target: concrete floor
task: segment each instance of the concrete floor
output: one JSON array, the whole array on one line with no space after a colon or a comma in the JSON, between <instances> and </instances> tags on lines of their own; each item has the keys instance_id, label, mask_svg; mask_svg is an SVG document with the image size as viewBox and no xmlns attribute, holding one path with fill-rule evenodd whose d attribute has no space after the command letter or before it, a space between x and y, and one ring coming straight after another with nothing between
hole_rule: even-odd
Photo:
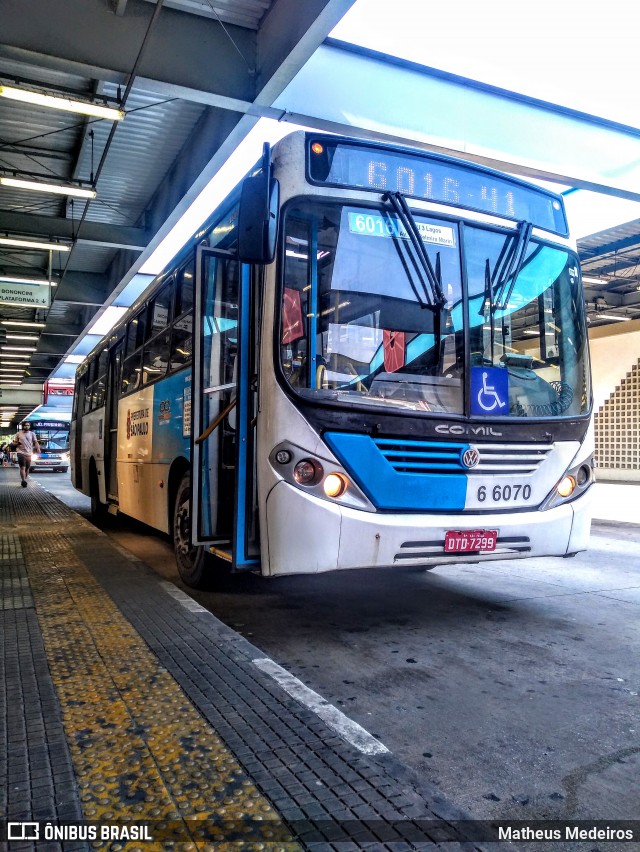
<instances>
[{"instance_id":1,"label":"concrete floor","mask_svg":"<svg viewBox=\"0 0 640 852\"><path fill-rule=\"evenodd\" d=\"M640 526L635 526L638 486L598 483L594 488L595 521L589 550L573 559L531 559L469 565L450 565L428 572L412 570L347 571L313 577L287 577L274 580L245 575L215 582L209 591L189 592L203 605L378 738L403 761L476 819L515 818L634 819L640 811L637 777L640 771L640 666ZM104 532L179 586L170 542L142 525L120 518ZM33 477L79 512L88 514L88 500L73 490L66 476L42 473Z\"/></svg>"}]
</instances>

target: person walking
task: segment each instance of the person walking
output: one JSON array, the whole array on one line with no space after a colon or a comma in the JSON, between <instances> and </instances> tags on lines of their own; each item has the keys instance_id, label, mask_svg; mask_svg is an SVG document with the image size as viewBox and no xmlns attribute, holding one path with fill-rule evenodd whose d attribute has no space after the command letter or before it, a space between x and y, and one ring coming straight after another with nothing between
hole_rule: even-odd
<instances>
[{"instance_id":1,"label":"person walking","mask_svg":"<svg viewBox=\"0 0 640 852\"><path fill-rule=\"evenodd\" d=\"M31 464L31 460L34 450L39 454L41 451L39 444L35 435L31 430L30 424L27 422L22 423L22 430L17 433L13 442L16 446L21 482L22 488L27 487L27 480Z\"/></svg>"}]
</instances>

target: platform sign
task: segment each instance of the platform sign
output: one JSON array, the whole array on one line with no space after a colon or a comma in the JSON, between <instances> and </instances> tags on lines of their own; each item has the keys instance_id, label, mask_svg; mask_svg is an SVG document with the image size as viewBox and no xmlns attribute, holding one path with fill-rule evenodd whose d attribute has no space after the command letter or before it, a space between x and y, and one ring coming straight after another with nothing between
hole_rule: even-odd
<instances>
[{"instance_id":1,"label":"platform sign","mask_svg":"<svg viewBox=\"0 0 640 852\"><path fill-rule=\"evenodd\" d=\"M37 285L9 283L0 283L0 304L38 308L48 308L50 304L50 294L51 290L49 285Z\"/></svg>"}]
</instances>

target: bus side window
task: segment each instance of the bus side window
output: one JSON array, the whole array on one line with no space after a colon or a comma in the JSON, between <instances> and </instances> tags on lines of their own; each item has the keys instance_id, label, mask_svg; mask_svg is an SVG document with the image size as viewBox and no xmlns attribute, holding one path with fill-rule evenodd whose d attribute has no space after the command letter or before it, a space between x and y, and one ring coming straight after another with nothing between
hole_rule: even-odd
<instances>
[{"instance_id":1,"label":"bus side window","mask_svg":"<svg viewBox=\"0 0 640 852\"><path fill-rule=\"evenodd\" d=\"M94 386L93 403L93 407L96 408L103 406L105 401L105 395L106 377L108 354L106 347L100 354L97 364L97 376Z\"/></svg>"},{"instance_id":2,"label":"bus side window","mask_svg":"<svg viewBox=\"0 0 640 852\"><path fill-rule=\"evenodd\" d=\"M178 317L184 314L192 311L194 300L194 274L195 264L192 259L185 267L178 271L176 283L175 317Z\"/></svg>"},{"instance_id":3,"label":"bus side window","mask_svg":"<svg viewBox=\"0 0 640 852\"><path fill-rule=\"evenodd\" d=\"M87 369L85 375L85 384L86 388L84 402L84 412L85 414L90 412L92 408L93 384L96 374L96 361L94 360L87 365Z\"/></svg>"},{"instance_id":4,"label":"bus side window","mask_svg":"<svg viewBox=\"0 0 640 852\"><path fill-rule=\"evenodd\" d=\"M191 363L193 343L193 318L194 274L194 262L192 261L179 271L176 280L175 319L172 330L169 371L173 372L187 366Z\"/></svg>"},{"instance_id":5,"label":"bus side window","mask_svg":"<svg viewBox=\"0 0 640 852\"><path fill-rule=\"evenodd\" d=\"M76 384L72 407L72 417L74 421L75 419L84 412L84 406L86 386L86 373L84 373L78 378L76 378Z\"/></svg>"},{"instance_id":6,"label":"bus side window","mask_svg":"<svg viewBox=\"0 0 640 852\"><path fill-rule=\"evenodd\" d=\"M149 311L149 321L143 359L142 378L144 384L148 383L162 377L166 374L169 361L170 324L172 319L172 313L173 279L163 287L150 304Z\"/></svg>"},{"instance_id":7,"label":"bus side window","mask_svg":"<svg viewBox=\"0 0 640 852\"><path fill-rule=\"evenodd\" d=\"M142 351L138 340L144 329L144 322L142 321L142 314L139 314L128 323L125 353L122 369L122 380L120 393L123 395L135 389L139 386L141 377L141 361Z\"/></svg>"},{"instance_id":8,"label":"bus side window","mask_svg":"<svg viewBox=\"0 0 640 852\"><path fill-rule=\"evenodd\" d=\"M170 330L166 329L156 336L145 345L143 363L143 383L146 384L159 378L163 377L166 373L169 360L169 350Z\"/></svg>"}]
</instances>

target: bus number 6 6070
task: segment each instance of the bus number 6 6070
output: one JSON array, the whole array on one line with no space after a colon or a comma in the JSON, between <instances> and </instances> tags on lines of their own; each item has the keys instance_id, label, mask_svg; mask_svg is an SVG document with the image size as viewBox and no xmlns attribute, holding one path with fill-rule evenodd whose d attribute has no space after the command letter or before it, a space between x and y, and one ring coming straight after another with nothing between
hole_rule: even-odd
<instances>
[{"instance_id":1,"label":"bus number 6 6070","mask_svg":"<svg viewBox=\"0 0 640 852\"><path fill-rule=\"evenodd\" d=\"M488 491L487 486L479 486L477 493L477 498L479 502L484 502L488 498L494 502L505 502L516 501L519 497L526 501L531 497L531 486L528 484L523 485L519 484L510 485L508 484L503 486L496 485Z\"/></svg>"}]
</instances>

